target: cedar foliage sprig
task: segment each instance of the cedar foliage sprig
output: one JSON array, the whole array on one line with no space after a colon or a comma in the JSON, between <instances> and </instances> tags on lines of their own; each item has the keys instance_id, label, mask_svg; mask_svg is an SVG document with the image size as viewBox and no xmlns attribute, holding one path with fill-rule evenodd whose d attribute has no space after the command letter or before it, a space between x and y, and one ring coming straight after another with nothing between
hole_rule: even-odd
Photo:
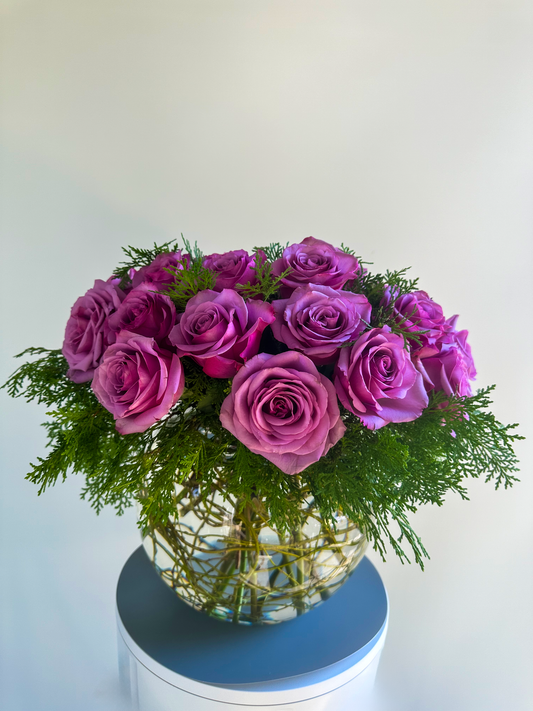
<instances>
[{"instance_id":1,"label":"cedar foliage sprig","mask_svg":"<svg viewBox=\"0 0 533 711\"><path fill-rule=\"evenodd\" d=\"M178 312L184 311L188 301L200 291L214 288L216 280L216 274L203 266L204 256L196 241L192 244L182 233L181 236L186 252L184 257L178 261L178 266L163 269L173 277L173 281L166 286L161 292L171 298Z\"/></svg>"},{"instance_id":2,"label":"cedar foliage sprig","mask_svg":"<svg viewBox=\"0 0 533 711\"><path fill-rule=\"evenodd\" d=\"M189 264L186 256L178 262L179 266L174 268L165 268L165 270L175 278L162 292L162 293L170 297L176 307L178 312L184 311L188 301L200 291L213 288L216 281L216 276L214 272L203 267L202 260L198 258L190 261Z\"/></svg>"},{"instance_id":3,"label":"cedar foliage sprig","mask_svg":"<svg viewBox=\"0 0 533 711\"><path fill-rule=\"evenodd\" d=\"M37 360L24 363L13 373L0 389L5 389L8 395L14 398L24 396L27 402L35 401L39 404L43 403L48 406L58 403L70 404L75 402L79 399L80 388L90 387L86 384L77 384L67 378L68 364L60 350L51 350L40 347L29 347L14 357L18 359L27 356L43 356Z\"/></svg>"},{"instance_id":4,"label":"cedar foliage sprig","mask_svg":"<svg viewBox=\"0 0 533 711\"><path fill-rule=\"evenodd\" d=\"M285 270L279 275L274 274L271 263L267 261L262 263L259 255L256 251L256 257L254 265L252 269L255 273L255 279L254 283L250 282L246 284L238 284L236 287L243 298L252 299L261 299L267 301L277 294L284 278L289 275L292 270L290 267Z\"/></svg>"},{"instance_id":5,"label":"cedar foliage sprig","mask_svg":"<svg viewBox=\"0 0 533 711\"><path fill-rule=\"evenodd\" d=\"M418 278L411 279L407 277L407 273L411 267L409 267L394 271L387 270L384 274L379 273L373 274L367 271L363 274L353 283L351 288L354 292L364 294L374 308L379 308L386 286L396 293L396 298L414 291L418 289ZM363 264L371 264L366 262L360 262Z\"/></svg>"},{"instance_id":6,"label":"cedar foliage sprig","mask_svg":"<svg viewBox=\"0 0 533 711\"><path fill-rule=\"evenodd\" d=\"M60 352L34 348L25 353L42 357L21 366L4 385L9 394L55 406L46 425L49 442L49 456L37 460L26 478L38 485L40 494L70 471L86 476L83 495L98 512L106 505L113 505L119 514L136 499L141 505L140 525L147 528L149 520L165 520L175 513L175 486L192 477L206 496L214 479L223 481L227 492L254 506L258 501L267 509L274 526L290 531L300 520L302 503L312 495L326 520L334 521L339 511L360 524L378 552L384 557L388 544L404 562L409 560L406 543L420 567L428 554L409 522L409 515L428 502L441 506L448 491L466 498L465 479L483 476L497 487L513 485L517 462L512 443L523 438L514 432L516 425L501 425L489 411L491 386L468 398L435 396L420 418L410 423L393 424L376 431L367 430L350 412L342 412L347 429L345 435L327 455L296 477L289 477L269 461L247 449L220 425L219 408L230 389L230 380L209 378L190 358L183 358L187 388L167 417L143 433L118 435L113 418L98 402L88 384L76 385L66 378L67 364Z\"/></svg>"},{"instance_id":7,"label":"cedar foliage sprig","mask_svg":"<svg viewBox=\"0 0 533 711\"><path fill-rule=\"evenodd\" d=\"M175 239L168 242L158 245L154 242L153 248L149 249L129 246L121 248L127 259L119 264L113 272L113 275L121 279L121 282L129 281L129 273L131 269L139 269L144 266L148 266L159 254L178 251L178 243Z\"/></svg>"},{"instance_id":8,"label":"cedar foliage sprig","mask_svg":"<svg viewBox=\"0 0 533 711\"><path fill-rule=\"evenodd\" d=\"M192 263L195 264L199 263L203 263L204 255L202 251L199 247L196 241L192 244L181 232L181 238L184 245L184 248Z\"/></svg>"},{"instance_id":9,"label":"cedar foliage sprig","mask_svg":"<svg viewBox=\"0 0 533 711\"><path fill-rule=\"evenodd\" d=\"M414 312L410 315L399 317L394 312L394 304L395 300L418 289L418 278L411 279L407 276L410 266L396 271L387 270L384 274L372 274L368 271L362 273L359 278L350 284L351 290L366 296L372 307L371 324L373 328L380 328L387 324L392 332L402 336L406 347L411 343L421 346L421 336L428 331L422 329L416 330L407 330L404 326L407 321L412 319ZM387 288L392 297L387 300L382 300ZM372 264L368 262L359 262L363 264Z\"/></svg>"},{"instance_id":10,"label":"cedar foliage sprig","mask_svg":"<svg viewBox=\"0 0 533 711\"><path fill-rule=\"evenodd\" d=\"M280 259L283 255L284 250L289 246L288 241L284 246L280 243L271 243L267 246L263 247L254 247L253 252L263 251L266 256L268 261L273 262L278 259Z\"/></svg>"}]
</instances>

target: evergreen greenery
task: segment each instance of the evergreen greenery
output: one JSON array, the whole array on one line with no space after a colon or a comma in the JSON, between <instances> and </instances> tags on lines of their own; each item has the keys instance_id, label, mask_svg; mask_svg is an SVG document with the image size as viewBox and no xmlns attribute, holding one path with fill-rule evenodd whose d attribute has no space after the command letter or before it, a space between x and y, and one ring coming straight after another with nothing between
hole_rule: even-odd
<instances>
[{"instance_id":1,"label":"evergreen greenery","mask_svg":"<svg viewBox=\"0 0 533 711\"><path fill-rule=\"evenodd\" d=\"M289 243L287 242L284 246L280 243L272 243L267 246L261 247L254 247L255 252L259 251L263 251L266 256L268 261L273 262L283 256L283 251L288 247Z\"/></svg>"},{"instance_id":2,"label":"evergreen greenery","mask_svg":"<svg viewBox=\"0 0 533 711\"><path fill-rule=\"evenodd\" d=\"M278 276L273 273L272 266L268 261L263 264L256 258L255 265L252 269L255 273L255 279L253 285L250 281L245 285L237 285L238 290L244 298L253 299L262 299L266 301L271 300L273 296L277 295L283 279L290 273L291 269L289 268L284 271Z\"/></svg>"},{"instance_id":3,"label":"evergreen greenery","mask_svg":"<svg viewBox=\"0 0 533 711\"><path fill-rule=\"evenodd\" d=\"M30 349L21 355L41 355L38 360L22 365L5 384L9 394L55 406L47 414L53 419L46 423L50 454L34 463L27 478L39 486L39 494L69 472L86 475L84 494L98 512L105 505L113 505L119 514L136 499L142 504L141 525L146 526L149 520L165 520L175 509L173 498L176 484L192 476L207 489L214 477L225 480L227 491L248 504L266 506L276 526L288 530L298 524L301 501L314 495L323 516L330 520L340 510L364 527L375 548L384 556L387 542L402 559L409 560L401 542L407 541L419 565L427 554L407 517L425 503L442 504L449 490L466 499L465 478L485 476L486 481L495 480L496 487L513 485L517 461L511 445L521 437L514 432L515 425L501 425L489 411L491 386L470 398L451 398L443 408L437 397L417 420L369 432L351 413L343 412L347 430L340 442L324 457L298 476L289 477L261 456L252 453L221 426L217 413L230 388L230 381L208 378L191 359L184 359L188 387L169 417L143 433L122 436L117 433L112 416L98 403L88 384L76 385L66 378L67 364L58 350Z\"/></svg>"},{"instance_id":4,"label":"evergreen greenery","mask_svg":"<svg viewBox=\"0 0 533 711\"><path fill-rule=\"evenodd\" d=\"M122 284L129 282L129 273L131 269L139 269L150 264L159 254L177 251L178 247L176 240L174 240L158 245L155 242L152 249L131 247L131 246L122 249L127 259L119 264L112 274L121 279Z\"/></svg>"},{"instance_id":5,"label":"evergreen greenery","mask_svg":"<svg viewBox=\"0 0 533 711\"><path fill-rule=\"evenodd\" d=\"M175 511L175 487L185 480L196 481L207 497L211 481L224 481L226 491L250 507L267 511L275 527L289 532L300 522L302 501L313 496L324 519L334 522L339 510L363 528L376 549L384 556L389 544L402 560L409 561L405 543L421 568L427 552L409 522L409 515L428 502L441 506L448 491L467 499L465 480L482 476L505 488L513 484L518 466L512 443L522 438L515 431L516 425L501 425L489 411L491 386L470 397L446 397L441 393L432 397L428 408L413 422L389 425L371 432L353 414L341 409L347 429L343 438L321 459L296 476L287 476L272 463L249 450L220 425L219 414L221 404L230 391L231 380L209 378L191 358L182 358L187 389L167 417L143 433L118 435L113 417L99 404L88 383L76 385L66 377L68 366L60 351L33 347L18 355L34 358L20 367L3 386L11 396L46 404L49 455L33 464L27 478L38 486L39 495L70 472L86 477L82 496L98 511L110 504L120 514L136 500L141 506L140 525L146 529L150 522L165 522ZM351 288L366 294L375 309L372 326L386 324L401 329L379 305L385 284L395 286L402 294L416 288L416 280L408 280L404 270L373 276L366 274ZM201 252L187 245L193 257L188 267L184 259L177 282L167 291L179 308L214 276L202 267ZM178 248L168 243L150 250L125 249L128 260L114 274L126 279L129 269L147 265L160 252ZM268 269L258 263L258 294L273 299L280 281ZM283 250L280 244L262 249L273 258Z\"/></svg>"},{"instance_id":6,"label":"evergreen greenery","mask_svg":"<svg viewBox=\"0 0 533 711\"><path fill-rule=\"evenodd\" d=\"M169 296L175 305L178 312L183 311L189 299L200 291L207 289L212 289L215 284L216 278L213 272L203 267L202 261L198 259L192 260L189 266L187 264L187 259L183 258L179 263L178 268L169 268L165 270L177 278L167 286L163 293Z\"/></svg>"}]
</instances>

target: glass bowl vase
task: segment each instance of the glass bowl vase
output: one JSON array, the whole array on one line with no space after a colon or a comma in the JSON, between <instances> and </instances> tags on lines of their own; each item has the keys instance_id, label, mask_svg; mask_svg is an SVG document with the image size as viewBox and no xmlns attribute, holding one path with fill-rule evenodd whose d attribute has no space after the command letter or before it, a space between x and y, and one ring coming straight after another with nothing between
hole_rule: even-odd
<instances>
[{"instance_id":1,"label":"glass bowl vase","mask_svg":"<svg viewBox=\"0 0 533 711\"><path fill-rule=\"evenodd\" d=\"M151 523L143 539L145 550L162 579L187 604L216 618L242 624L272 624L291 619L310 610L329 598L348 578L364 555L367 540L357 525L344 516L336 516L335 525L329 524L322 519L312 499L306 501L302 509L302 522L296 529L289 532L278 531L269 521L261 501L255 498L252 505L245 506L243 502L225 494L222 486L210 484L208 491L202 491L194 481L189 481L175 491L176 513L166 524Z\"/></svg>"}]
</instances>

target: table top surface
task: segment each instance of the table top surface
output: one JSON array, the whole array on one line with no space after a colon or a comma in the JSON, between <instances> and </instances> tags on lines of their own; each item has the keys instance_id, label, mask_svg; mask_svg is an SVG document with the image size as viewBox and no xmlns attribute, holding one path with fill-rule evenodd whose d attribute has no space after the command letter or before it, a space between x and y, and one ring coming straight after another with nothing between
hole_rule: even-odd
<instances>
[{"instance_id":1,"label":"table top surface","mask_svg":"<svg viewBox=\"0 0 533 711\"><path fill-rule=\"evenodd\" d=\"M365 556L348 580L329 600L298 618L273 625L236 625L213 618L188 606L162 581L141 545L130 557L123 568L117 587L117 610L126 631L137 645L150 657L172 671L200 682L212 684L250 684L285 679L323 669L351 657L355 663L364 657L376 643L384 629L388 608L387 596L379 574Z\"/></svg>"}]
</instances>

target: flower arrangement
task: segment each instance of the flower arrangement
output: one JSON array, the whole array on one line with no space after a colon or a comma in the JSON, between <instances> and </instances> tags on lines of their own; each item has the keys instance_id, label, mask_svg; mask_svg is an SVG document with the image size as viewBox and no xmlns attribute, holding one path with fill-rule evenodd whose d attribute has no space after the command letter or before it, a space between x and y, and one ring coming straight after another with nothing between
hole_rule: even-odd
<instances>
[{"instance_id":1,"label":"flower arrangement","mask_svg":"<svg viewBox=\"0 0 533 711\"><path fill-rule=\"evenodd\" d=\"M204 256L196 245L168 243L149 249L126 248L126 259L107 280L99 280L72 306L62 350L29 349L22 354L38 357L22 365L3 386L12 394L48 405L49 455L33 464L27 478L38 485L40 493L71 471L87 477L82 495L98 510L112 504L119 514L136 500L140 506L140 525L145 529L176 514L176 485L192 482L205 493L215 481L246 510L254 510L278 529L293 530L301 519L302 503L312 498L323 520L336 522L339 513L356 523L383 556L388 542L403 561L409 559L403 543L408 542L419 565L427 554L407 517L425 503L441 504L449 490L466 499L465 478L482 476L508 488L515 480L514 425L501 425L489 411L491 387L473 393L471 383L476 373L465 330L457 330L457 316L446 318L441 307L403 271L372 274L350 249L309 237L297 245L278 245Z\"/></svg>"}]
</instances>

